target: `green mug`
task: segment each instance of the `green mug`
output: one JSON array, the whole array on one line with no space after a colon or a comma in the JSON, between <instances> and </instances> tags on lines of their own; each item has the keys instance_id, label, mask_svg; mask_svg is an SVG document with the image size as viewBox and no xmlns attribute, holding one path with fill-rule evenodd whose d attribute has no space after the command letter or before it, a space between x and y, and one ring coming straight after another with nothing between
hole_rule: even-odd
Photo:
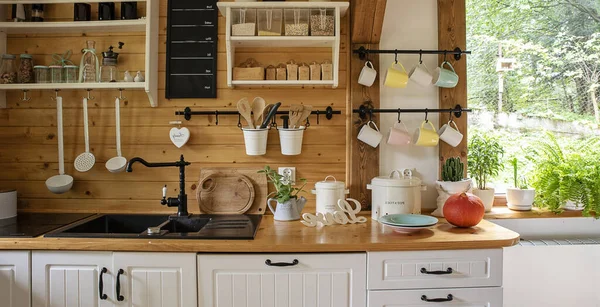
<instances>
[{"instance_id":1,"label":"green mug","mask_svg":"<svg viewBox=\"0 0 600 307\"><path fill-rule=\"evenodd\" d=\"M455 71L453 67L448 61L444 61L440 66L435 69L433 78L433 82L435 86L446 88L453 88L457 85L459 78ZM450 69L443 68L446 64Z\"/></svg>"}]
</instances>

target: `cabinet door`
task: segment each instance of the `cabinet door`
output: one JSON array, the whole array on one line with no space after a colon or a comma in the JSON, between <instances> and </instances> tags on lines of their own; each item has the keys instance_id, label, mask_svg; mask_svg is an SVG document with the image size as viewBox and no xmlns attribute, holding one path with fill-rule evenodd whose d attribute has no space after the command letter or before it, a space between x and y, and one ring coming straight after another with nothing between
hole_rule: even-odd
<instances>
[{"instance_id":1,"label":"cabinet door","mask_svg":"<svg viewBox=\"0 0 600 307\"><path fill-rule=\"evenodd\" d=\"M126 253L114 252L114 261L115 275L122 269L123 273L119 276L118 281L123 300L119 302L119 306L170 307L197 307L196 268L196 254L192 253Z\"/></svg>"},{"instance_id":2,"label":"cabinet door","mask_svg":"<svg viewBox=\"0 0 600 307\"><path fill-rule=\"evenodd\" d=\"M71 252L49 251L32 251L32 288L33 306L37 307L41 306L50 307L92 306L107 307L114 306L115 298L113 294L112 269L112 252ZM102 281L102 292L107 295L106 299L100 299L100 277ZM101 274L104 267L107 271Z\"/></svg>"},{"instance_id":3,"label":"cabinet door","mask_svg":"<svg viewBox=\"0 0 600 307\"><path fill-rule=\"evenodd\" d=\"M31 288L30 281L30 251L0 251L0 305L10 307L26 307L30 306L30 292Z\"/></svg>"},{"instance_id":4,"label":"cabinet door","mask_svg":"<svg viewBox=\"0 0 600 307\"><path fill-rule=\"evenodd\" d=\"M198 283L200 307L294 307L309 306L332 307L361 307L366 305L366 254L285 254L237 255L210 255L200 254L198 258Z\"/></svg>"},{"instance_id":5,"label":"cabinet door","mask_svg":"<svg viewBox=\"0 0 600 307\"><path fill-rule=\"evenodd\" d=\"M492 287L490 288L474 288L452 289L418 290L397 290L375 291L369 291L369 307L421 307L442 306L465 307L502 307L502 287Z\"/></svg>"}]
</instances>

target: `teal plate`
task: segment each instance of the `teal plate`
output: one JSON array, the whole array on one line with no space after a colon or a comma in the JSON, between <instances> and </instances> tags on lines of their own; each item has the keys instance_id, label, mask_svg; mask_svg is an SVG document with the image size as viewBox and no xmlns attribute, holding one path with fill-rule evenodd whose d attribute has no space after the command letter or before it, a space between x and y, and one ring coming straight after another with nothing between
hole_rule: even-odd
<instances>
[{"instance_id":1,"label":"teal plate","mask_svg":"<svg viewBox=\"0 0 600 307\"><path fill-rule=\"evenodd\" d=\"M414 214L394 214L390 215L386 215L379 218L379 220L381 223L393 226L412 227L417 227L430 226L434 225L438 222L437 218L431 216Z\"/></svg>"}]
</instances>

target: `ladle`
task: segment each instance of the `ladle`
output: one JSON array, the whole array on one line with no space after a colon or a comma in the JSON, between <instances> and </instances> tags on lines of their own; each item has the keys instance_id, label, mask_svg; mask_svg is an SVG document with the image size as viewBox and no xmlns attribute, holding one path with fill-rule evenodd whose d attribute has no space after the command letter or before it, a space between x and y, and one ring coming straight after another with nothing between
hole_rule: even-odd
<instances>
[{"instance_id":1,"label":"ladle","mask_svg":"<svg viewBox=\"0 0 600 307\"><path fill-rule=\"evenodd\" d=\"M120 124L120 99L116 97L115 104L115 120L116 140L116 144L117 156L110 159L105 163L106 168L111 172L114 173L122 172L126 167L127 163L127 159L122 156L121 147Z\"/></svg>"},{"instance_id":2,"label":"ladle","mask_svg":"<svg viewBox=\"0 0 600 307\"><path fill-rule=\"evenodd\" d=\"M59 194L65 193L71 189L73 184L73 177L65 174L64 169L64 157L63 128L62 105L62 97L58 96L56 97L57 109L57 123L58 145L58 152L59 174L51 177L47 179L45 183L47 187L52 193Z\"/></svg>"}]
</instances>

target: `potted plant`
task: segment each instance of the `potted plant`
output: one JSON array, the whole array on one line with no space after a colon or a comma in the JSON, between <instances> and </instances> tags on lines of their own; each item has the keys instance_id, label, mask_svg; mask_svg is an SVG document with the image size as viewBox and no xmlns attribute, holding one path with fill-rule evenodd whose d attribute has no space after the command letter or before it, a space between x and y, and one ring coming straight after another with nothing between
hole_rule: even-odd
<instances>
[{"instance_id":1,"label":"potted plant","mask_svg":"<svg viewBox=\"0 0 600 307\"><path fill-rule=\"evenodd\" d=\"M441 179L443 180L436 181L436 189L438 192L437 205L437 209L432 212L433 215L443 217L443 207L447 199L452 195L458 193L472 192L472 180L464 178L464 164L459 157L451 157L446 160L441 170Z\"/></svg>"},{"instance_id":2,"label":"potted plant","mask_svg":"<svg viewBox=\"0 0 600 307\"><path fill-rule=\"evenodd\" d=\"M303 192L303 189L306 184L306 179L300 179L302 186L298 188L293 186L292 182L287 181L284 177L268 166L257 172L266 174L269 183L273 184L275 188L275 191L270 193L267 197L274 196L267 200L267 204L274 216L274 220L287 221L299 220L306 201L307 200L303 197L298 198L298 193ZM275 207L271 205L272 201L276 203Z\"/></svg>"},{"instance_id":3,"label":"potted plant","mask_svg":"<svg viewBox=\"0 0 600 307\"><path fill-rule=\"evenodd\" d=\"M496 138L480 134L477 134L469 139L468 150L468 167L469 173L475 180L477 186L473 191L474 194L481 198L487 212L491 211L494 201L495 189L487 185L492 178L498 175L499 171L503 169L502 158L504 154L504 150Z\"/></svg>"},{"instance_id":4,"label":"potted plant","mask_svg":"<svg viewBox=\"0 0 600 307\"><path fill-rule=\"evenodd\" d=\"M522 211L526 211L531 210L534 201L535 193L535 189L528 187L527 181L525 177L518 177L518 160L516 157L512 159L511 158L510 162L513 168L514 188L508 188L506 193L507 203L508 208L512 210Z\"/></svg>"}]
</instances>

